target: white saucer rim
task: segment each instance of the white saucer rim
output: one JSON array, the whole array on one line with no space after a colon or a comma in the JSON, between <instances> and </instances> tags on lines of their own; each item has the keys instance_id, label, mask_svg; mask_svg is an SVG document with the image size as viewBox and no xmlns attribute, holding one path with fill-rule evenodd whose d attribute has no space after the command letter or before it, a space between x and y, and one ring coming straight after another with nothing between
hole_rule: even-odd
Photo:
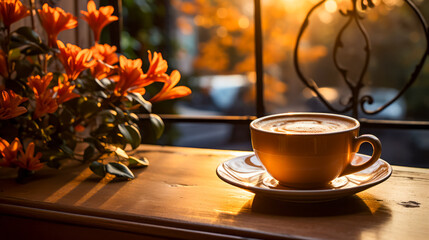
<instances>
[{"instance_id":1,"label":"white saucer rim","mask_svg":"<svg viewBox=\"0 0 429 240\"><path fill-rule=\"evenodd\" d=\"M388 173L383 177L374 181L372 181L356 186L348 188L326 189L298 189L294 190L284 189L271 189L252 186L241 185L236 182L225 178L219 174L219 168L225 163L232 160L245 157L254 156L256 155L253 153L246 155L238 156L225 161L218 165L216 169L216 173L219 178L225 182L234 186L251 191L251 192L267 194L271 195L274 194L279 195L277 194L287 195L298 194L301 196L310 196L327 194L331 193L333 194L353 192L355 193L360 192L385 181L393 174L393 170L390 164L386 161L380 158L373 164L379 161L383 162L388 168ZM356 153L356 155L364 156L371 157L364 154ZM359 191L352 191L357 190Z\"/></svg>"}]
</instances>

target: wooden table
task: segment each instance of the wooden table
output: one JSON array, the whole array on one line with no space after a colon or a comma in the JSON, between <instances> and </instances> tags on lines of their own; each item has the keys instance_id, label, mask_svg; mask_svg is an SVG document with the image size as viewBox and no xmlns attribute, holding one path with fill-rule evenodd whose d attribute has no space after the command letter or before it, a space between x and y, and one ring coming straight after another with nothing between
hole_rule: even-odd
<instances>
[{"instance_id":1,"label":"wooden table","mask_svg":"<svg viewBox=\"0 0 429 240\"><path fill-rule=\"evenodd\" d=\"M229 185L216 176L215 169L221 162L249 152L185 148L142 145L134 155L146 156L150 161L150 167L135 171L136 179L132 181L120 182L111 182L93 175L87 167L81 165L69 167L60 171L49 169L42 169L33 181L26 184L17 184L9 175L0 175L0 239L26 239L29 235L32 239L157 239L161 238L210 239L240 239L245 238L268 239L429 239L429 170L394 166L394 173L387 181L354 196L330 202L309 204L289 203L268 199Z\"/></svg>"}]
</instances>

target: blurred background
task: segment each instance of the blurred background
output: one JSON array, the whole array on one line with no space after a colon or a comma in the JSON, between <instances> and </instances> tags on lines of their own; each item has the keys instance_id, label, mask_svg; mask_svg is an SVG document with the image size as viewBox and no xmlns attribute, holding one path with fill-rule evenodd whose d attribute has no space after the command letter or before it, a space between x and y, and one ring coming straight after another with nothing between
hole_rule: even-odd
<instances>
[{"instance_id":1,"label":"blurred background","mask_svg":"<svg viewBox=\"0 0 429 240\"><path fill-rule=\"evenodd\" d=\"M121 50L126 57L147 59L147 50L162 52L169 64L170 70L178 69L183 76L180 84L189 86L193 92L188 98L157 103L153 106L155 113L214 116L226 116L230 115L255 116L255 90L254 9L253 1L245 0L122 0L123 30L121 34ZM401 0L373 0L375 7L360 11L362 22L370 38L371 48L371 59L364 80L365 87L361 93L374 96L374 103L365 107L370 110L375 109L393 98L403 87L424 52L426 43L423 30L411 8ZM262 16L265 108L268 114L296 111L330 112L298 78L293 65L293 51L299 29L307 13L319 0L263 0L262 5ZM326 0L310 17L308 27L302 38L299 52L301 68L306 76L316 81L324 97L335 106L340 106L351 94L335 68L332 55L336 36L348 19L339 13L351 9L350 0ZM248 124L186 123L168 123L163 137L155 142L150 132L144 132L145 142L166 145L239 150L251 150L250 135ZM429 167L429 130L424 130L363 128L360 133L372 133L381 139L383 146L382 158L392 164L422 167ZM403 96L379 114L368 116L360 112L359 117L373 119L429 121L429 66L427 62L417 80ZM356 82L364 63L364 38L353 22L344 34L344 45L339 55L342 64L350 70L350 78ZM416 4L425 17L429 17L429 1L415 0ZM371 154L371 149L364 145L360 152ZM109 42L108 31L104 31L103 42ZM110 3L102 0L101 5Z\"/></svg>"}]
</instances>

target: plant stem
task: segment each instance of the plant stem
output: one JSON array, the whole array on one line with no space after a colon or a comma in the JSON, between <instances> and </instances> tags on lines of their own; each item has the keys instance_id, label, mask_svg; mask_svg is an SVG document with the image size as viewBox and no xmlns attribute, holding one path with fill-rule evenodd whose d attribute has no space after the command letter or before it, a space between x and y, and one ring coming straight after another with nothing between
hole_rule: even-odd
<instances>
[{"instance_id":1,"label":"plant stem","mask_svg":"<svg viewBox=\"0 0 429 240\"><path fill-rule=\"evenodd\" d=\"M47 64L48 60L47 61L48 57L48 54L45 54L43 60L43 69L42 71L46 74L47 74L48 62Z\"/></svg>"},{"instance_id":2,"label":"plant stem","mask_svg":"<svg viewBox=\"0 0 429 240\"><path fill-rule=\"evenodd\" d=\"M29 0L30 9L31 25L33 31L35 31L36 30L34 16L34 0Z\"/></svg>"},{"instance_id":3,"label":"plant stem","mask_svg":"<svg viewBox=\"0 0 429 240\"><path fill-rule=\"evenodd\" d=\"M31 27L34 32L36 32L35 19L35 4L34 0L29 0L30 10ZM40 65L41 63L42 65L42 57L41 55L37 55L37 57Z\"/></svg>"}]
</instances>

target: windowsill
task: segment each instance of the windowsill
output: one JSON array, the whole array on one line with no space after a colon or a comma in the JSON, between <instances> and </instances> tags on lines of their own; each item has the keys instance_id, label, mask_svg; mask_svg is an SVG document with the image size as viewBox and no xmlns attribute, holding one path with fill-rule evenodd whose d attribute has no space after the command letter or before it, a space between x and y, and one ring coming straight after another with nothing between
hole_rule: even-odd
<instances>
[{"instance_id":1,"label":"windowsill","mask_svg":"<svg viewBox=\"0 0 429 240\"><path fill-rule=\"evenodd\" d=\"M148 168L135 171L136 180L124 182L108 182L93 175L87 167L80 165L67 168L58 173L50 169L42 170L33 181L23 185L18 184L11 178L3 177L0 181L0 224L8 237L27 236L36 233L42 237L55 236L54 231L71 239L77 233L109 239L119 236L126 238L133 237L186 238L203 239L208 237L219 238L245 237L250 238L286 238L291 237L341 239L359 238L398 239L424 239L429 233L427 223L429 212L424 210L429 203L429 194L427 190L429 177L429 170L424 169L394 166L394 172L390 179L383 183L353 196L332 202L305 204L282 202L265 198L227 184L220 180L215 173L216 167L223 161L249 152L142 145L135 154L149 158L150 164ZM410 201L420 203L412 207L403 203Z\"/></svg>"}]
</instances>

